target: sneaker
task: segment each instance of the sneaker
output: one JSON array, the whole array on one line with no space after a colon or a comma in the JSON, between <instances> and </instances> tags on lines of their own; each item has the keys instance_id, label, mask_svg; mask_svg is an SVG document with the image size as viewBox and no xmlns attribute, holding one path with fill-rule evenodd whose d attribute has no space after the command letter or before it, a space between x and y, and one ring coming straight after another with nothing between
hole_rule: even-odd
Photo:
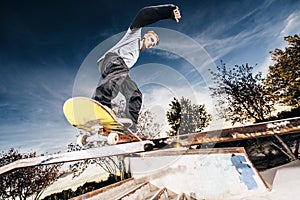
<instances>
[{"instance_id":1,"label":"sneaker","mask_svg":"<svg viewBox=\"0 0 300 200\"><path fill-rule=\"evenodd\" d=\"M131 119L127 118L118 118L118 122L125 126L125 127L129 128L134 125L133 124L133 123Z\"/></svg>"}]
</instances>

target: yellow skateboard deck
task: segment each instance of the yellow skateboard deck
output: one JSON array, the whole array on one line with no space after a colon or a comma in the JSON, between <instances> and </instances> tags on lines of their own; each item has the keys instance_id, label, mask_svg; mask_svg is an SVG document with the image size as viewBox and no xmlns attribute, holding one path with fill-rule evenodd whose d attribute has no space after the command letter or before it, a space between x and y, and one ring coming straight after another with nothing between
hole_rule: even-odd
<instances>
[{"instance_id":1,"label":"yellow skateboard deck","mask_svg":"<svg viewBox=\"0 0 300 200\"><path fill-rule=\"evenodd\" d=\"M88 131L93 126L97 125L101 125L105 128L111 130L121 130L122 126L118 122L116 117L112 110L96 101L92 99L84 97L76 97L69 99L64 103L63 110L65 116L69 123L75 127L84 129Z\"/></svg>"},{"instance_id":2,"label":"yellow skateboard deck","mask_svg":"<svg viewBox=\"0 0 300 200\"><path fill-rule=\"evenodd\" d=\"M73 126L79 129L87 132L93 134L97 133L101 134L105 136L109 136L109 134L114 133L114 137L118 134L118 141L115 143L120 143L132 141L139 141L140 139L132 133L124 134L124 130L127 126L121 123L121 119L117 117L111 109L92 99L85 97L75 97L69 99L64 103L63 110L65 116L68 122ZM103 127L103 131L99 131L99 127Z\"/></svg>"}]
</instances>

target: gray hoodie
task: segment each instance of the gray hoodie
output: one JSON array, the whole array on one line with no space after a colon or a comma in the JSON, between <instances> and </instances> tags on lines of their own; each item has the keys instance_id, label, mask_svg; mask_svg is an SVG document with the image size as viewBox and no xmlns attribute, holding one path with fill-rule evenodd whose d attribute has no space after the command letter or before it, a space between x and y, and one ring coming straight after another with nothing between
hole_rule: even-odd
<instances>
[{"instance_id":1,"label":"gray hoodie","mask_svg":"<svg viewBox=\"0 0 300 200\"><path fill-rule=\"evenodd\" d=\"M174 19L173 10L177 8L174 4L168 4L167 5L151 6L142 8L136 16L125 34L119 42L109 50L107 52L115 53L123 59L128 68L131 68L136 62L139 56L141 47L141 33L142 27L156 22L163 19ZM104 55L97 61L98 65L105 55Z\"/></svg>"}]
</instances>

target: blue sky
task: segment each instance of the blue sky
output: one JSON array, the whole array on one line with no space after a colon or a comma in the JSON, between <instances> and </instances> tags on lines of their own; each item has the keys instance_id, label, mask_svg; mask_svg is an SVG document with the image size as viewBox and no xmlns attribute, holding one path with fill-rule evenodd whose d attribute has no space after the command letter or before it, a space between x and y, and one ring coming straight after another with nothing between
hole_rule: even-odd
<instances>
[{"instance_id":1,"label":"blue sky","mask_svg":"<svg viewBox=\"0 0 300 200\"><path fill-rule=\"evenodd\" d=\"M95 0L79 1L64 0L42 1L35 0L21 1L14 0L0 2L0 150L5 151L12 147L22 150L32 150L40 153L60 151L66 151L67 144L76 141L76 130L68 125L62 113L62 107L65 100L74 95L89 96L93 90L98 80L96 61L122 34L127 28L139 9L145 6L168 3L174 3L180 7L182 18L178 24L171 20L164 20L152 25L144 30L152 28L158 31L162 40L158 47L142 54L132 71L132 77L142 89L144 96L144 104L156 112L163 113L168 105L169 100L175 97L188 96L195 103L207 104L208 108L213 109L213 102L210 98L207 88L210 83L208 68L213 68L223 60L228 66L245 64L256 65L255 70L266 73L269 64L273 64L270 60L269 51L286 46L283 36L292 35L300 32L300 1L294 0L228 0L150 1L127 0L123 1L99 1Z\"/></svg>"}]
</instances>

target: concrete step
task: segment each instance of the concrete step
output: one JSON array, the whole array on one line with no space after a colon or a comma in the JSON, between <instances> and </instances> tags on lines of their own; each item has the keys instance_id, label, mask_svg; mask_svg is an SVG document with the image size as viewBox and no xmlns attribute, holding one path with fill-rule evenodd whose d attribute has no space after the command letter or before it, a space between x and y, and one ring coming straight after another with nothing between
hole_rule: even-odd
<instances>
[{"instance_id":1,"label":"concrete step","mask_svg":"<svg viewBox=\"0 0 300 200\"><path fill-rule=\"evenodd\" d=\"M91 200L98 200L115 199L119 199L131 191L134 190L141 185L145 183L146 182L136 182L135 179L127 179L127 180L116 183L92 192L88 193L83 197L82 195L72 199L73 200L79 200L83 198Z\"/></svg>"},{"instance_id":2,"label":"concrete step","mask_svg":"<svg viewBox=\"0 0 300 200\"><path fill-rule=\"evenodd\" d=\"M146 199L147 200L196 200L183 193L179 194L176 193L172 191L167 188L163 187L164 188L161 188L152 196Z\"/></svg>"},{"instance_id":3,"label":"concrete step","mask_svg":"<svg viewBox=\"0 0 300 200\"><path fill-rule=\"evenodd\" d=\"M159 189L158 187L154 186L148 182L146 182L141 184L140 184L135 188L131 191L129 192L121 198L119 199L122 200L132 200L147 199L155 194Z\"/></svg>"}]
</instances>

